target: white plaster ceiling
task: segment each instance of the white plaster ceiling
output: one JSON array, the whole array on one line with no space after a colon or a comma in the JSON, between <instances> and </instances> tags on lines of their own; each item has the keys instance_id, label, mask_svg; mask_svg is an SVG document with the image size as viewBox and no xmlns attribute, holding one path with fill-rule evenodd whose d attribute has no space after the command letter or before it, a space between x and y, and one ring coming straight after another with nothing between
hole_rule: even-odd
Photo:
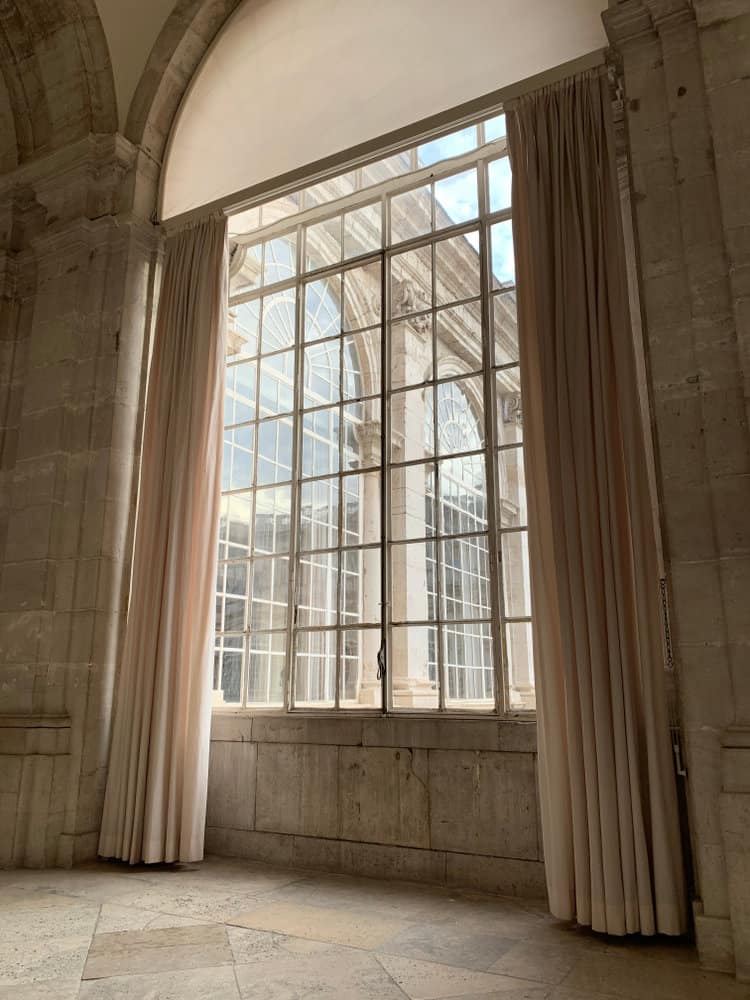
<instances>
[{"instance_id":1,"label":"white plaster ceiling","mask_svg":"<svg viewBox=\"0 0 750 1000\"><path fill-rule=\"evenodd\" d=\"M112 64L120 130L124 128L130 104L152 48L168 15L175 4L175 0L95 0L107 40Z\"/></svg>"}]
</instances>

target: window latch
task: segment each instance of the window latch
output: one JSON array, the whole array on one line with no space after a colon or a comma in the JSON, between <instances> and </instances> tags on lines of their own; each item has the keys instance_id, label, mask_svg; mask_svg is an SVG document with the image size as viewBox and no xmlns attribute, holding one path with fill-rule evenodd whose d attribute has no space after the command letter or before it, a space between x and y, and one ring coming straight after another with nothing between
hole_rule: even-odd
<instances>
[{"instance_id":1,"label":"window latch","mask_svg":"<svg viewBox=\"0 0 750 1000\"><path fill-rule=\"evenodd\" d=\"M385 641L383 640L379 649L377 656L378 669L377 670L377 680L382 680L386 673L386 660Z\"/></svg>"}]
</instances>

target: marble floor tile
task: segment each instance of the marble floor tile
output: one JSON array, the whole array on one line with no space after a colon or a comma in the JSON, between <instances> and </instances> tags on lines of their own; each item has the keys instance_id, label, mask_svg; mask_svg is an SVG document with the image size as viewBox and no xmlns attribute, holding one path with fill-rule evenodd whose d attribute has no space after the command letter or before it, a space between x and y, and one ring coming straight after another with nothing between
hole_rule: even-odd
<instances>
[{"instance_id":1,"label":"marble floor tile","mask_svg":"<svg viewBox=\"0 0 750 1000\"><path fill-rule=\"evenodd\" d=\"M308 939L292 937L275 933L228 925L227 931L234 962L238 964L248 964L273 958L287 958L291 955L309 955L324 952L334 948L331 944Z\"/></svg>"},{"instance_id":2,"label":"marble floor tile","mask_svg":"<svg viewBox=\"0 0 750 1000\"><path fill-rule=\"evenodd\" d=\"M265 893L244 892L225 887L214 888L210 883L202 886L191 885L183 887L176 883L165 880L153 885L149 885L116 900L121 905L156 911L160 913L193 918L205 922L227 922L234 913L251 908L264 898Z\"/></svg>"},{"instance_id":3,"label":"marble floor tile","mask_svg":"<svg viewBox=\"0 0 750 1000\"><path fill-rule=\"evenodd\" d=\"M27 934L10 941L0 935L0 986L9 986L13 984L28 984L46 980L65 980L81 976L91 939L90 935L36 938Z\"/></svg>"},{"instance_id":4,"label":"marble floor tile","mask_svg":"<svg viewBox=\"0 0 750 1000\"><path fill-rule=\"evenodd\" d=\"M396 933L405 928L406 924L358 910L348 909L336 909L299 904L279 902L261 906L244 913L238 913L230 920L233 924L260 930L264 930L367 950L375 948Z\"/></svg>"},{"instance_id":5,"label":"marble floor tile","mask_svg":"<svg viewBox=\"0 0 750 1000\"><path fill-rule=\"evenodd\" d=\"M485 996L498 996L506 1000L546 1000L550 991L549 987L503 976L436 963L407 959L399 956L379 955L378 959L392 978L411 1000L448 1000L455 997Z\"/></svg>"},{"instance_id":6,"label":"marble floor tile","mask_svg":"<svg viewBox=\"0 0 750 1000\"><path fill-rule=\"evenodd\" d=\"M61 979L53 979L24 984L15 984L11 986L0 986L0 1000L77 1000L80 986L80 976Z\"/></svg>"},{"instance_id":7,"label":"marble floor tile","mask_svg":"<svg viewBox=\"0 0 750 1000\"><path fill-rule=\"evenodd\" d=\"M445 964L481 971L495 971L494 966L516 942L502 937L491 931L482 930L475 927L468 928L459 920L434 924L423 922L411 925L379 946L377 950L381 953Z\"/></svg>"},{"instance_id":8,"label":"marble floor tile","mask_svg":"<svg viewBox=\"0 0 750 1000\"><path fill-rule=\"evenodd\" d=\"M233 968L229 966L208 968L120 976L82 982L78 1000L239 1000L239 994Z\"/></svg>"},{"instance_id":9,"label":"marble floor tile","mask_svg":"<svg viewBox=\"0 0 750 1000\"><path fill-rule=\"evenodd\" d=\"M226 930L223 926L209 924L178 928L154 929L97 934L92 940L83 976L86 980L134 974L230 965L233 961Z\"/></svg>"},{"instance_id":10,"label":"marble floor tile","mask_svg":"<svg viewBox=\"0 0 750 1000\"><path fill-rule=\"evenodd\" d=\"M235 970L242 1000L321 1000L404 1000L404 994L371 954L359 951L342 949L335 952L318 955L289 957L285 960L275 960L247 965L236 965Z\"/></svg>"},{"instance_id":11,"label":"marble floor tile","mask_svg":"<svg viewBox=\"0 0 750 1000\"><path fill-rule=\"evenodd\" d=\"M528 980L556 985L562 982L572 969L577 959L577 949L548 946L540 947L539 943L515 942L488 971Z\"/></svg>"}]
</instances>

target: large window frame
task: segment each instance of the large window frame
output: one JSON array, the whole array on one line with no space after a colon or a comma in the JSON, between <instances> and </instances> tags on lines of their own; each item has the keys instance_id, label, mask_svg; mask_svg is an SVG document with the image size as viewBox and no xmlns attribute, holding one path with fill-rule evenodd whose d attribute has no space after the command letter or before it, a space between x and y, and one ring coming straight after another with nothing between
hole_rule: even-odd
<instances>
[{"instance_id":1,"label":"large window frame","mask_svg":"<svg viewBox=\"0 0 750 1000\"><path fill-rule=\"evenodd\" d=\"M519 527L503 523L497 487L505 450L523 458L521 433L507 444L500 440L498 421L508 416L499 412L496 383L503 372L519 371L518 359L500 364L494 355L493 308L500 295L512 290L493 288L491 235L493 226L513 219L510 205L491 212L488 176L489 164L507 155L507 139L501 137L462 154L384 181L325 204L296 213L292 225L286 217L256 229L240 243L268 241L296 231L294 276L270 286L269 295L292 290L296 296L292 425L293 431L287 600L288 613L285 630L283 704L277 706L247 703L248 648L251 638L281 633L250 628L250 609L243 632L246 645L240 685L241 703L224 706L229 712L326 714L447 716L480 718L528 716L530 711L510 705L510 671L507 641L508 626L529 627L531 615L507 615L503 595L503 547L511 535L527 531L525 520ZM473 621L462 618L461 625L485 627L491 637L494 703L490 708L448 703L445 642L454 620L445 614L442 573L436 573L435 615L425 622L408 620L408 627L433 627L437 638L438 704L426 710L399 706L394 702L393 631L406 625L395 617L388 584L393 578L394 550L413 541L391 537L391 486L394 472L425 461L391 462L393 398L413 387L390 388L389 381L392 345L391 275L393 258L410 251L429 247L434 275L438 243L474 232L478 233L482 360L474 378L481 379L483 400L483 446L470 452L451 454L450 459L479 457L485 466L487 529L470 535L486 537L489 566L489 612ZM297 595L300 545L300 492L303 424L309 410L304 407L305 312L302 291L311 283L379 262L381 282L380 348L381 464L372 470L380 479L380 540L367 546L379 553L382 623L373 627L380 632L380 657L383 666L381 708L341 706L341 657L338 651L344 635L340 624L306 627L299 624ZM431 232L391 243L391 198L477 167L479 216L471 221L436 228L434 196ZM305 267L305 227L340 218L342 239L344 212L380 203L382 248L310 270ZM318 707L297 697L296 638L306 632L331 632L336 646L336 679L333 704ZM433 380L429 384L437 400L440 389L466 379L465 371L438 376L435 284L433 280L432 300L422 311L433 325ZM447 532L431 539L434 545L461 544L467 540L467 532ZM232 297L233 307L260 297L264 289L244 292ZM331 550L341 559L341 532L344 503L339 501L339 544ZM509 406L520 427L520 396ZM474 118L474 125L503 110L496 108ZM435 454L431 461L436 470L449 459ZM446 135L472 122L461 122L443 130ZM345 402L354 404L373 397L361 396ZM348 473L339 468L339 485ZM438 412L433 406L436 440ZM303 482L311 483L322 477L307 477Z\"/></svg>"}]
</instances>

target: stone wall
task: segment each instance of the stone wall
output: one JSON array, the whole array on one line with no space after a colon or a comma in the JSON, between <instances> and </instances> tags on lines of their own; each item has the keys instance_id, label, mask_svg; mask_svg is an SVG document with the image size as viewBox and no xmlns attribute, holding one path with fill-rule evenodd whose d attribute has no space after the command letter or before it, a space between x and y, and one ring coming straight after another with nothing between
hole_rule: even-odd
<instances>
[{"instance_id":1,"label":"stone wall","mask_svg":"<svg viewBox=\"0 0 750 1000\"><path fill-rule=\"evenodd\" d=\"M546 895L536 792L536 726L532 723L483 720L445 720L394 718L318 718L279 715L259 716L216 713L212 724L206 849L211 853L260 859L276 863L363 875L466 886L512 895L542 898Z\"/></svg>"}]
</instances>

